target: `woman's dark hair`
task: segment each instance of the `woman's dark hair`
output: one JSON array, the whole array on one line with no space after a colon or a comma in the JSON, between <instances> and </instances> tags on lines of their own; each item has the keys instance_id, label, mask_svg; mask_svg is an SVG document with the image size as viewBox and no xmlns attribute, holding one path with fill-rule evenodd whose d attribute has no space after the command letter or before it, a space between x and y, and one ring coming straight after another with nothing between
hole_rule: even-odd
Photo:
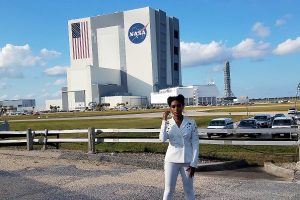
<instances>
[{"instance_id":1,"label":"woman's dark hair","mask_svg":"<svg viewBox=\"0 0 300 200\"><path fill-rule=\"evenodd\" d=\"M179 96L172 96L168 97L167 102L170 107L171 105L171 103L175 100L181 103L183 107L184 105L184 99L185 99L183 95L181 94L177 95Z\"/></svg>"}]
</instances>

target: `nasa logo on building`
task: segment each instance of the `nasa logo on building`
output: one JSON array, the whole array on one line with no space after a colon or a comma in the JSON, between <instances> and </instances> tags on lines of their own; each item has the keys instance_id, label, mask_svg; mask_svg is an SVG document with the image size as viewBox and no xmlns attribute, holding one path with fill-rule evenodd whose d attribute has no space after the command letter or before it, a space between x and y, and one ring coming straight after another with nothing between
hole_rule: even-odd
<instances>
[{"instance_id":1,"label":"nasa logo on building","mask_svg":"<svg viewBox=\"0 0 300 200\"><path fill-rule=\"evenodd\" d=\"M147 35L147 28L146 30L148 23L146 26L140 23L136 23L134 24L129 28L128 33L128 37L131 42L135 44L138 44L144 41Z\"/></svg>"}]
</instances>

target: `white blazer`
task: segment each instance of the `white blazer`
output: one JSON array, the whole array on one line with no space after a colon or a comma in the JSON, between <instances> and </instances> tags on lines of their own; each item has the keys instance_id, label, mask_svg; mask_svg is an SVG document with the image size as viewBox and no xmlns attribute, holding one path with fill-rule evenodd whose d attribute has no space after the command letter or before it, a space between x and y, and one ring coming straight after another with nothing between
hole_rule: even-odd
<instances>
[{"instance_id":1,"label":"white blazer","mask_svg":"<svg viewBox=\"0 0 300 200\"><path fill-rule=\"evenodd\" d=\"M199 138L198 133L197 126L195 121L184 116L183 120L179 128L175 121L173 118L166 121L164 119L162 122L159 138L161 142L166 142L169 138L169 145L166 154L165 158L165 162L182 163L190 163L190 166L197 167L198 162L199 150Z\"/></svg>"}]
</instances>

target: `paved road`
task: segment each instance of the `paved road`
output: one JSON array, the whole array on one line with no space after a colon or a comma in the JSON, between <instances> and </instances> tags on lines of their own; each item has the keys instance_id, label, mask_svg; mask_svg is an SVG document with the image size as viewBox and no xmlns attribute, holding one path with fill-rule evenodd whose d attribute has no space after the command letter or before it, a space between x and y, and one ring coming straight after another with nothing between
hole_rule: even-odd
<instances>
[{"instance_id":1,"label":"paved road","mask_svg":"<svg viewBox=\"0 0 300 200\"><path fill-rule=\"evenodd\" d=\"M11 121L44 121L71 120L79 120L98 119L110 119L129 118L151 118L162 117L162 112L158 112L154 113L150 113L134 114L117 115L103 116L80 117L66 118L47 118L20 120L8 120ZM229 112L204 112L192 110L185 110L183 115L190 116L229 116ZM245 112L232 112L231 115L247 115L247 113ZM251 115L267 113L265 112L250 112ZM279 112L277 112L267 112L270 114L275 114ZM44 117L46 116L42 115L40 116Z\"/></svg>"},{"instance_id":2,"label":"paved road","mask_svg":"<svg viewBox=\"0 0 300 200\"><path fill-rule=\"evenodd\" d=\"M163 193L164 175L162 170L144 169L136 167L110 163L102 163L80 160L75 160L59 159L59 153L51 152L47 153L32 152L26 156L23 154L18 155L3 151L0 151L0 199L20 199L24 200L47 199L83 199L88 200L103 199L107 200L112 199L143 199L152 200L161 199ZM213 200L226 199L238 200L243 199L269 199L284 200L289 199L293 200L300 199L300 183L295 183L287 181L267 175L257 168L232 171L197 173L195 176L195 187L197 199ZM183 199L182 192L182 185L179 177L175 199Z\"/></svg>"}]
</instances>

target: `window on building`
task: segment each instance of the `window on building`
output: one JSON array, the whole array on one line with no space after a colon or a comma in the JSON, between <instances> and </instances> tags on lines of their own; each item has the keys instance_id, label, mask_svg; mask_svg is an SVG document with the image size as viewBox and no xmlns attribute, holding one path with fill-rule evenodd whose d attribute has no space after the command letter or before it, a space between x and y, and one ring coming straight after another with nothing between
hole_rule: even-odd
<instances>
[{"instance_id":1,"label":"window on building","mask_svg":"<svg viewBox=\"0 0 300 200\"><path fill-rule=\"evenodd\" d=\"M179 34L178 30L174 30L174 38L179 39Z\"/></svg>"},{"instance_id":2,"label":"window on building","mask_svg":"<svg viewBox=\"0 0 300 200\"><path fill-rule=\"evenodd\" d=\"M174 63L174 71L179 71L179 64L178 63Z\"/></svg>"},{"instance_id":3,"label":"window on building","mask_svg":"<svg viewBox=\"0 0 300 200\"><path fill-rule=\"evenodd\" d=\"M177 55L178 55L179 51L179 48L175 46L174 49L174 54Z\"/></svg>"}]
</instances>

